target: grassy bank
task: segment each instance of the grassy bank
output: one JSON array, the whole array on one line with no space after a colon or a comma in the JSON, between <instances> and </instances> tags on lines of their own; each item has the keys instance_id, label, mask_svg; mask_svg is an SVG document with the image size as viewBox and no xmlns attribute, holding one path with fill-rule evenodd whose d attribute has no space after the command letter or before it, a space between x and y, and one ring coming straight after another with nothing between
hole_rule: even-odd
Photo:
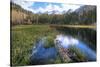
<instances>
[{"instance_id":1,"label":"grassy bank","mask_svg":"<svg viewBox=\"0 0 100 67\"><path fill-rule=\"evenodd\" d=\"M37 40L42 37L46 37L46 41L47 39L45 46L44 44L45 48L46 48L54 46L54 39L56 35L61 33L64 34L69 35L75 37L79 39L81 36L82 38L82 40L85 41L85 39L90 43L94 42L93 43L95 44L91 45L90 46L90 47L94 47L94 49L96 45L95 42L96 31L91 29L83 29L77 28L79 29L69 28L60 27L58 28L52 28L51 26L47 25L16 25L18 26L13 26L11 29L11 35L12 33L11 38L12 38L11 41L12 45L11 43L12 58L11 56L12 61L12 65L30 65L30 60L31 50ZM83 60L84 58L83 56L78 50L72 48L73 49L70 49L72 53L72 51L74 52L76 50L76 53L78 57L75 58L79 58L79 61ZM61 59L60 59L59 55L57 55L57 59L53 62L58 63L62 63Z\"/></svg>"},{"instance_id":2,"label":"grassy bank","mask_svg":"<svg viewBox=\"0 0 100 67\"><path fill-rule=\"evenodd\" d=\"M48 37L49 43L53 43L51 42L54 37L57 33L57 31L54 31L56 30L50 28L49 25L17 25L19 26L15 26L11 28L11 30L12 36L11 34L12 41L11 39L12 45L11 43L12 46L12 50L11 48L12 54L12 59L11 57L12 61L12 65L28 65L29 63L29 59L31 52L31 50L34 44L37 39L38 38L44 36ZM49 45L45 47L51 46Z\"/></svg>"}]
</instances>

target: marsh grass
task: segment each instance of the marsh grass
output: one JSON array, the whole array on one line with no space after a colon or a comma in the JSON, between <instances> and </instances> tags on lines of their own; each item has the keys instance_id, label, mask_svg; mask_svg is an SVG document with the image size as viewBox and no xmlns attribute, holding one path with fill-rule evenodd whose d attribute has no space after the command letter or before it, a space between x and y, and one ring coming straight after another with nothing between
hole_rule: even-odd
<instances>
[{"instance_id":1,"label":"marsh grass","mask_svg":"<svg viewBox=\"0 0 100 67\"><path fill-rule=\"evenodd\" d=\"M11 43L12 43L11 45L11 49L12 53L11 54L12 58L11 56L12 62L11 64L14 65L26 65L30 64L30 58L32 47L33 47L35 43L38 38L43 36L47 36L47 40L48 40L47 44L44 46L48 48L49 47L54 46L53 41L54 36L56 36L57 32L56 31L51 29L49 26L50 25L17 25L19 26L15 26L11 28L11 35L12 33L11 38Z\"/></svg>"},{"instance_id":2,"label":"marsh grass","mask_svg":"<svg viewBox=\"0 0 100 67\"><path fill-rule=\"evenodd\" d=\"M74 46L70 46L69 49L70 54L71 53L75 53L76 56L73 58L75 60L72 62L82 62L87 61L85 54L78 49L78 48Z\"/></svg>"},{"instance_id":3,"label":"marsh grass","mask_svg":"<svg viewBox=\"0 0 100 67\"><path fill-rule=\"evenodd\" d=\"M11 59L12 63L10 63L14 66L30 65L30 57L32 50L33 46L36 45L37 40L42 37L46 37L46 43L44 45L45 49L46 48L54 47L54 39L57 37L54 37L62 32L60 30L58 33L58 30L52 28L48 25L19 25L11 27ZM72 61L72 62L76 62L87 61L87 60L82 52L80 52L80 50L75 47L71 47L69 50L70 54L71 52L76 54L76 57L73 57L75 58L73 59L77 61ZM58 54L57 57L54 63L63 63L65 62L62 62L61 57L60 58ZM66 30L68 31L65 30L64 32L71 32L74 34L76 34L72 32L73 31Z\"/></svg>"}]
</instances>

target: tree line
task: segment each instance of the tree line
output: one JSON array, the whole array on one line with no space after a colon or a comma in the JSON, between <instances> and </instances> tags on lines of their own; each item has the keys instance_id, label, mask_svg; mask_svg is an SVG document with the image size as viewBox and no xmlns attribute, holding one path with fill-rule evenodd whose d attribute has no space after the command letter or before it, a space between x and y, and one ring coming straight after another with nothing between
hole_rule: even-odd
<instances>
[{"instance_id":1,"label":"tree line","mask_svg":"<svg viewBox=\"0 0 100 67\"><path fill-rule=\"evenodd\" d=\"M12 6L11 11L11 16L12 20L11 18L12 25L25 24L92 24L96 23L96 6L91 10L85 11L87 10L85 10L81 12L80 13L75 11L73 13L71 9L69 9L66 13L65 11L61 14L56 14L55 11L52 11L52 14L48 14L48 12L43 13L39 13L35 14L29 11L27 11L23 9L19 6L15 4L11 4L11 8ZM20 18L21 19L18 18L19 16Z\"/></svg>"}]
</instances>

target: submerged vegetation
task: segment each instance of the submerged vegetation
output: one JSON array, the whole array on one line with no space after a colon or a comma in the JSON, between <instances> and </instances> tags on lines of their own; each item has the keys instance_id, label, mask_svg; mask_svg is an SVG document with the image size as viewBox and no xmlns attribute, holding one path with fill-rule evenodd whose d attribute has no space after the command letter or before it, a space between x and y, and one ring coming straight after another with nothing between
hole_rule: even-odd
<instances>
[{"instance_id":1,"label":"submerged vegetation","mask_svg":"<svg viewBox=\"0 0 100 67\"><path fill-rule=\"evenodd\" d=\"M87 61L86 57L85 57L84 53L81 52L77 47L73 46L72 45L69 49L70 54L71 53L75 53L76 54L74 58L73 57L71 58L75 61L72 62L82 62Z\"/></svg>"},{"instance_id":2,"label":"submerged vegetation","mask_svg":"<svg viewBox=\"0 0 100 67\"><path fill-rule=\"evenodd\" d=\"M43 36L47 36L47 41L48 39L47 45L44 46L47 47L47 48L53 46L54 46L53 42L52 42L55 35L56 37L57 32L54 30L51 29L51 27L50 29L48 25L19 25L21 26L16 26L12 27L12 37L11 35L12 42L11 46L12 44L12 50L11 48L12 52L12 65L25 65L29 64L30 59L29 61L29 59L33 45L34 45L37 39Z\"/></svg>"},{"instance_id":3,"label":"submerged vegetation","mask_svg":"<svg viewBox=\"0 0 100 67\"><path fill-rule=\"evenodd\" d=\"M47 40L44 46L46 48L54 47L55 46L54 41L54 37L52 36L47 36Z\"/></svg>"},{"instance_id":4,"label":"submerged vegetation","mask_svg":"<svg viewBox=\"0 0 100 67\"><path fill-rule=\"evenodd\" d=\"M48 25L19 25L17 26L12 27L12 37L11 35L12 39L12 45L11 43L12 47L12 65L30 65L30 57L32 50L33 46L36 45L36 41L40 38L42 37L46 37L46 41L44 45L45 48L55 47L54 40L56 35L60 33L59 32L63 33L61 31L57 32L59 31L55 29L53 29ZM72 61L72 62L87 61L83 54L76 48L75 47L71 47L69 50L69 52L73 52L72 53L74 52L76 54L76 58L74 58L73 57L74 61ZM64 63L61 59L59 55L59 53L57 53L57 57L54 63ZM71 35L75 35L75 31L74 33ZM90 42L92 43L91 40ZM94 43L93 46L95 45ZM66 32L65 34L67 34ZM76 59L76 61L75 60Z\"/></svg>"},{"instance_id":5,"label":"submerged vegetation","mask_svg":"<svg viewBox=\"0 0 100 67\"><path fill-rule=\"evenodd\" d=\"M48 49L52 47L56 48L55 47L54 39L56 38L56 35L61 34L65 34L65 35L74 37L86 43L86 45L92 49L96 52L96 29L90 29L91 26L96 27L96 6L88 5L84 5L74 11L73 12L70 8L67 12L63 12L62 14L56 14L55 11L52 11L52 14L48 14L48 12L44 13L38 13L36 14L31 12L24 9L20 6L12 2L11 3L11 36L11 65L15 66L19 65L31 65L30 61L30 57L32 52L32 48L35 46L37 41L43 37L46 37L46 41L43 48ZM75 57L69 57L73 60L69 62L68 63L73 62L82 62L87 61L87 59L83 53L78 49L75 47L73 46L68 49L69 51L69 53L75 53ZM67 62L62 61L62 59L58 52L57 55L56 60L52 60L51 58L50 62L47 62L47 63L51 64L51 62L54 63L65 63ZM80 26L78 28L72 27L67 27L68 25L72 25L75 26L79 25ZM61 25L61 27L56 27L56 26L52 27L52 25L56 25L58 26ZM86 28L88 27L85 25L89 25L90 27ZM80 25L84 25L83 28ZM63 27L64 24L66 27Z\"/></svg>"}]
</instances>

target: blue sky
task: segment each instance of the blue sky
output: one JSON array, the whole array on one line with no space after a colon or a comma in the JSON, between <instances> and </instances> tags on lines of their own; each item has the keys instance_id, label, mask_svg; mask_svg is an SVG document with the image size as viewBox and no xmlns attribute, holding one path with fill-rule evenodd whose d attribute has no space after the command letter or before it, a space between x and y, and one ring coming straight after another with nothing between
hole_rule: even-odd
<instances>
[{"instance_id":1,"label":"blue sky","mask_svg":"<svg viewBox=\"0 0 100 67\"><path fill-rule=\"evenodd\" d=\"M48 4L56 5L60 7L61 7L61 3L55 3L43 2L34 2L34 4L30 7L34 9L42 8L46 8L46 6L50 5Z\"/></svg>"},{"instance_id":2,"label":"blue sky","mask_svg":"<svg viewBox=\"0 0 100 67\"><path fill-rule=\"evenodd\" d=\"M43 2L36 2L32 1L18 0L12 0L13 2L19 5L23 8L27 10L32 11L34 13L40 13L38 12L42 13L49 12L47 13L52 13L52 11L55 11L56 14L60 14L66 11L66 13L69 9L73 9L71 10L73 11L77 9L81 6L83 5L75 5L71 4L59 3Z\"/></svg>"}]
</instances>

